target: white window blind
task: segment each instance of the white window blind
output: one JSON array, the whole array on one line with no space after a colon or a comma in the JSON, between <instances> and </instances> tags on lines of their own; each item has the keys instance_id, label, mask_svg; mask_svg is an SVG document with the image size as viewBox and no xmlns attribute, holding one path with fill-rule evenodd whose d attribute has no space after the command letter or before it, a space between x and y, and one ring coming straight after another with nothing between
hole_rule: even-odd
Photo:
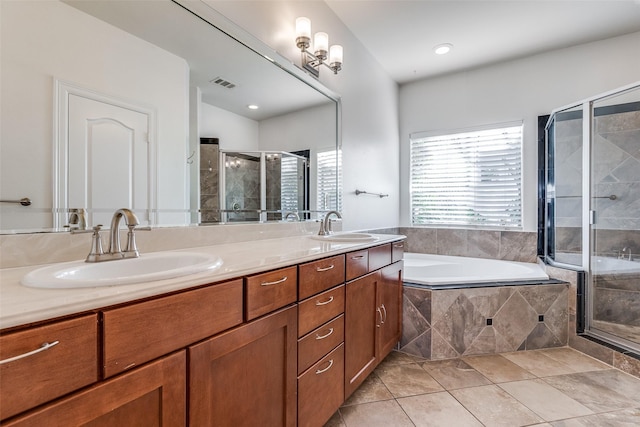
<instances>
[{"instance_id":1,"label":"white window blind","mask_svg":"<svg viewBox=\"0 0 640 427\"><path fill-rule=\"evenodd\" d=\"M288 156L283 156L281 160L281 209L283 213L292 212L296 212L300 210L299 197L300 199L300 186L302 182L301 176L302 172L299 167L299 163L302 163L302 160L296 157Z\"/></svg>"},{"instance_id":2,"label":"white window blind","mask_svg":"<svg viewBox=\"0 0 640 427\"><path fill-rule=\"evenodd\" d=\"M422 134L412 135L410 140L411 152L411 201L412 223L418 225L468 226L510 228L521 228L521 180L522 123L512 124L442 135L430 135Z\"/></svg>"},{"instance_id":3,"label":"white window blind","mask_svg":"<svg viewBox=\"0 0 640 427\"><path fill-rule=\"evenodd\" d=\"M334 150L320 151L317 154L317 209L321 211L334 210L342 211L342 204L341 173L342 169L341 160L341 150Z\"/></svg>"}]
</instances>

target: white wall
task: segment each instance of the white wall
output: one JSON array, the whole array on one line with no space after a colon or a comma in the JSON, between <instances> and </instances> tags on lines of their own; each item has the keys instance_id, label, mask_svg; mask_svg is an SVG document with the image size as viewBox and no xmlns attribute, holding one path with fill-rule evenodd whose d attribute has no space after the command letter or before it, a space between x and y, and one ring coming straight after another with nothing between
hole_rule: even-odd
<instances>
[{"instance_id":1,"label":"white wall","mask_svg":"<svg viewBox=\"0 0 640 427\"><path fill-rule=\"evenodd\" d=\"M300 64L300 53L295 46L295 17L306 16L312 20L312 32L324 31L329 34L330 44L341 44L344 48L344 60L343 69L337 76L324 66L320 73L320 82L342 97L342 132L344 205L343 214L343 229L348 230L397 226L399 221L399 192L398 87L369 53L323 1L225 1L209 0L209 4L221 13L295 63ZM387 198L354 195L356 189L390 194ZM318 124L309 122L309 132Z\"/></svg>"},{"instance_id":2,"label":"white wall","mask_svg":"<svg viewBox=\"0 0 640 427\"><path fill-rule=\"evenodd\" d=\"M255 151L259 149L259 122L255 121L206 103L202 103L200 114L200 137L204 137L219 138L219 146L221 150L248 151Z\"/></svg>"},{"instance_id":3,"label":"white wall","mask_svg":"<svg viewBox=\"0 0 640 427\"><path fill-rule=\"evenodd\" d=\"M537 116L547 114L552 110L594 95L640 80L640 32L633 34L559 50L482 68L407 84L400 87L400 141L401 225L410 226L409 189L409 135L414 132L436 130L452 130L474 126L520 120L524 120L523 178L524 226L525 231L536 231L537 222Z\"/></svg>"},{"instance_id":4,"label":"white wall","mask_svg":"<svg viewBox=\"0 0 640 427\"><path fill-rule=\"evenodd\" d=\"M155 109L157 113L157 152L160 165L158 209L184 209L186 205L186 171L188 92L188 67L184 60L64 4L56 1L0 1L1 27L1 105L2 117L1 136L0 199L29 196L33 201L33 207L23 210L19 226L9 225L5 209L12 207L2 206L2 229L51 227L53 120L53 83L55 78L74 83L79 86ZM42 212L42 215L30 216L26 212Z\"/></svg>"}]
</instances>

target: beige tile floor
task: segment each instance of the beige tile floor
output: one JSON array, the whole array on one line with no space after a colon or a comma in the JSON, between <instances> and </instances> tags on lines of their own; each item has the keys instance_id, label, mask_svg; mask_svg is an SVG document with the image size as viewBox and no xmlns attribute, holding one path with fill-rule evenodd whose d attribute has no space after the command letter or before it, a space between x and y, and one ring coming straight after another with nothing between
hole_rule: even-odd
<instances>
[{"instance_id":1,"label":"beige tile floor","mask_svg":"<svg viewBox=\"0 0 640 427\"><path fill-rule=\"evenodd\" d=\"M430 361L398 352L392 352L336 413L324 427L370 427L437 426L447 427L502 426L564 426L640 426L640 380L570 348L552 349L470 357L441 361Z\"/></svg>"}]
</instances>

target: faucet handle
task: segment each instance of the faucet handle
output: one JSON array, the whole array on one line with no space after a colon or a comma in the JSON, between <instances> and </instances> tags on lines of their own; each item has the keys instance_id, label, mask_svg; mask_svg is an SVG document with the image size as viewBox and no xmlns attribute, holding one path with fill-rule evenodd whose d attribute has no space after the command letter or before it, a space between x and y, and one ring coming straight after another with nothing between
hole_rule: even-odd
<instances>
[{"instance_id":1,"label":"faucet handle","mask_svg":"<svg viewBox=\"0 0 640 427\"><path fill-rule=\"evenodd\" d=\"M123 252L125 258L132 258L139 257L139 253L136 242L135 237L135 231L151 231L151 227L138 227L134 224L128 224L127 227L128 227L127 240L126 246Z\"/></svg>"},{"instance_id":2,"label":"faucet handle","mask_svg":"<svg viewBox=\"0 0 640 427\"><path fill-rule=\"evenodd\" d=\"M90 230L74 230L70 231L74 234L92 233L92 243L90 251L86 259L86 262L95 262L99 260L104 254L100 232L103 226L102 224L98 224Z\"/></svg>"}]
</instances>

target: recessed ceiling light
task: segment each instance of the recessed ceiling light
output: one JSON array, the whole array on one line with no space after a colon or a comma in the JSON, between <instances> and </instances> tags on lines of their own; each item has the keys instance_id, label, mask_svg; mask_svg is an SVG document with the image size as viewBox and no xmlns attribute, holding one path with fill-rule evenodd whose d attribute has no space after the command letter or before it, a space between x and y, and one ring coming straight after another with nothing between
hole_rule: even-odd
<instances>
[{"instance_id":1,"label":"recessed ceiling light","mask_svg":"<svg viewBox=\"0 0 640 427\"><path fill-rule=\"evenodd\" d=\"M453 47L453 45L448 43L443 43L445 44L440 44L434 47L434 52L439 55L443 55L449 53Z\"/></svg>"},{"instance_id":2,"label":"recessed ceiling light","mask_svg":"<svg viewBox=\"0 0 640 427\"><path fill-rule=\"evenodd\" d=\"M251 104L246 107L252 110L256 110L259 109L259 106L254 104Z\"/></svg>"}]
</instances>

